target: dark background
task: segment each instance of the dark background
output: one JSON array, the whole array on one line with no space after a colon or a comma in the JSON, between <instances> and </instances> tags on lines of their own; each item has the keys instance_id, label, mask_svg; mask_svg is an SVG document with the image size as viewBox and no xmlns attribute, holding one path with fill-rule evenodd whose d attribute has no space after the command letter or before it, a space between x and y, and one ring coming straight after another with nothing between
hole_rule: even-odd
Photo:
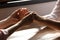
<instances>
[{"instance_id":1,"label":"dark background","mask_svg":"<svg viewBox=\"0 0 60 40\"><path fill-rule=\"evenodd\" d=\"M30 0L32 1L27 1L14 3L10 4L12 3L2 2L0 2L0 8L10 7L17 6L26 5L39 3L48 2L53 1L57 1L55 0ZM10 0L13 1L18 1L16 0ZM9 1L8 0L8 2L9 2Z\"/></svg>"}]
</instances>

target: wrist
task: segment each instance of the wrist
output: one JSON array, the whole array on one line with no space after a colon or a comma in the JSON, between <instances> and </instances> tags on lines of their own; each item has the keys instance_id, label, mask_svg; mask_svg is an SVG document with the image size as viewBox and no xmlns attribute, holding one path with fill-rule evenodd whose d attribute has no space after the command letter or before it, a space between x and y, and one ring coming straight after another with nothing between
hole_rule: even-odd
<instances>
[{"instance_id":1,"label":"wrist","mask_svg":"<svg viewBox=\"0 0 60 40\"><path fill-rule=\"evenodd\" d=\"M18 19L14 18L10 18L6 20L9 24L14 24L18 22Z\"/></svg>"},{"instance_id":2,"label":"wrist","mask_svg":"<svg viewBox=\"0 0 60 40\"><path fill-rule=\"evenodd\" d=\"M6 19L5 19L1 21L0 22L0 28L4 28L9 27L9 26L18 22L18 20L13 18L8 18Z\"/></svg>"}]
</instances>

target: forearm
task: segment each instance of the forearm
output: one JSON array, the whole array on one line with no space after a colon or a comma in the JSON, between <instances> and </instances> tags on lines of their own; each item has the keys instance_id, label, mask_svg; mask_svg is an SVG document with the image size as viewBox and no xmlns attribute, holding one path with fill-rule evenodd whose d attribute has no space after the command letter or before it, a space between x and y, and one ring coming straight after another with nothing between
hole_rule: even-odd
<instances>
[{"instance_id":1,"label":"forearm","mask_svg":"<svg viewBox=\"0 0 60 40\"><path fill-rule=\"evenodd\" d=\"M20 9L15 10L8 18L3 21L0 21L0 28L6 28L8 26L16 23L20 20L25 16L30 13L27 12L29 12L27 8L20 8L22 9L18 8Z\"/></svg>"},{"instance_id":2,"label":"forearm","mask_svg":"<svg viewBox=\"0 0 60 40\"><path fill-rule=\"evenodd\" d=\"M47 26L55 30L60 30L60 22L57 22L53 20L45 18L41 16L35 16L35 20L37 20L40 25L43 24L41 25Z\"/></svg>"},{"instance_id":3,"label":"forearm","mask_svg":"<svg viewBox=\"0 0 60 40\"><path fill-rule=\"evenodd\" d=\"M12 18L7 18L5 19L0 21L0 29L3 28L5 28L13 24L15 24L14 20L15 22L16 20L15 18L15 20Z\"/></svg>"}]
</instances>

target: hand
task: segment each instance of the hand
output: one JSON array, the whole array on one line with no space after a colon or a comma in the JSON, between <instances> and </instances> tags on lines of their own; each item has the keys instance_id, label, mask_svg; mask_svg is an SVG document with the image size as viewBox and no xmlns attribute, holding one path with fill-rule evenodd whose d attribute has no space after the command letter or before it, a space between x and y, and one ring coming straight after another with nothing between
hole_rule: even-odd
<instances>
[{"instance_id":1,"label":"hand","mask_svg":"<svg viewBox=\"0 0 60 40\"><path fill-rule=\"evenodd\" d=\"M34 14L35 16L34 12L30 11L32 12L29 12L29 14L22 18L18 23L21 22L21 26L22 25L25 26L23 25L28 25L32 23L34 19Z\"/></svg>"},{"instance_id":2,"label":"hand","mask_svg":"<svg viewBox=\"0 0 60 40\"><path fill-rule=\"evenodd\" d=\"M9 22L11 22L15 24L16 23L20 20L25 16L27 15L29 11L28 10L27 8L21 8L16 10L7 18L11 21Z\"/></svg>"},{"instance_id":3,"label":"hand","mask_svg":"<svg viewBox=\"0 0 60 40\"><path fill-rule=\"evenodd\" d=\"M29 12L27 8L20 8L16 10L10 15L10 16L0 21L0 28L6 28L10 26L11 25L16 23L20 20L25 16L30 13L27 12Z\"/></svg>"},{"instance_id":4,"label":"hand","mask_svg":"<svg viewBox=\"0 0 60 40\"><path fill-rule=\"evenodd\" d=\"M4 29L0 29L0 40L7 40L8 37L15 31L20 27L31 23L33 20L33 12L30 12L29 14L24 17L18 22L14 25L8 28Z\"/></svg>"}]
</instances>

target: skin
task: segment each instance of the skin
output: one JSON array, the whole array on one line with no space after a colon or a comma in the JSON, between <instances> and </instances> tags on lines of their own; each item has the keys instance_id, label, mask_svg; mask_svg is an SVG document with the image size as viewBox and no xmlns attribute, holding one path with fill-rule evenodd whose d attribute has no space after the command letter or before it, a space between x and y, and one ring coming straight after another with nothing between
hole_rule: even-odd
<instances>
[{"instance_id":1,"label":"skin","mask_svg":"<svg viewBox=\"0 0 60 40\"><path fill-rule=\"evenodd\" d=\"M0 40L7 40L8 37L19 28L25 25L31 24L30 23L34 20L32 19L31 19L33 15L33 12L31 12L31 13L22 18L21 20L14 25L11 26L5 29L0 29ZM28 20L29 20L29 21L28 22Z\"/></svg>"},{"instance_id":2,"label":"skin","mask_svg":"<svg viewBox=\"0 0 60 40\"><path fill-rule=\"evenodd\" d=\"M58 21L50 19L44 18L46 17L38 16L36 13L34 20L36 20L40 25L44 25L45 27L45 25L52 29L56 31L60 31L60 21Z\"/></svg>"},{"instance_id":3,"label":"skin","mask_svg":"<svg viewBox=\"0 0 60 40\"><path fill-rule=\"evenodd\" d=\"M7 18L10 19L10 22L12 22L12 24L8 25L9 26L1 29L0 29L0 40L7 40L7 38L20 27L25 25L31 24L31 22L33 21L32 16L33 16L33 12L28 12L28 10L26 8L22 8L17 10L17 11L15 11L13 14L10 15L10 16ZM7 26L7 24L5 24L6 21L4 20L4 21L2 21L5 24L5 26ZM12 24L15 24L15 25L12 25ZM18 19L17 21L16 19ZM12 20L13 17L13 20ZM4 26L1 26L4 27ZM8 21L9 21L9 20ZM15 20L15 21L14 20ZM29 20L29 21L28 20ZM5 21L5 22L4 21ZM17 22L17 23L16 23ZM3 24L2 24L3 25Z\"/></svg>"},{"instance_id":4,"label":"skin","mask_svg":"<svg viewBox=\"0 0 60 40\"><path fill-rule=\"evenodd\" d=\"M38 16L38 18L36 18L36 21L38 21L38 24L41 25L47 26L47 29L45 28L46 29L40 30L39 31L35 36L30 39L31 40L38 40L39 37L40 39L39 35L41 35L44 33L45 32L49 31L48 33L50 33L50 31L48 30L48 29L53 30L52 29L56 32L59 32L60 30L60 0L57 0L57 1L54 8L53 9L51 13L43 16ZM56 40L54 39L59 40L59 38L55 39L57 38L53 39ZM42 34L41 33L42 30L42 33ZM39 18L40 18L40 19L39 20ZM45 31L45 30L46 30L47 31ZM53 36L53 35L52 34L52 36Z\"/></svg>"},{"instance_id":5,"label":"skin","mask_svg":"<svg viewBox=\"0 0 60 40\"><path fill-rule=\"evenodd\" d=\"M0 29L0 38L1 36L0 40L5 40L15 31L20 27L26 25L31 24L33 21L34 20L38 21L40 24L45 25L46 25L51 28L55 30L60 30L59 25L60 27L60 22L59 22L45 18L41 16L39 16L36 14L32 12L31 12L24 17L22 17L22 19L16 23L16 24L9 27L5 29ZM29 21L28 22L28 20L29 20Z\"/></svg>"},{"instance_id":6,"label":"skin","mask_svg":"<svg viewBox=\"0 0 60 40\"><path fill-rule=\"evenodd\" d=\"M1 25L1 27L5 28L5 29L2 29L5 30L6 33L6 30L8 30L8 32L9 34L7 35L4 34L4 32L2 30L0 30L0 33L1 35L0 36L1 37L1 40L6 40L8 36L10 36L14 31L20 27L25 25L28 24L27 25L33 22L33 20L36 20L40 25L45 25L56 31L60 31L60 21L57 21L53 19L48 19L46 17L43 17L43 16L39 16L37 14L33 13L30 15L24 18L24 16L28 15L30 13L26 14L29 11L25 9L25 10L23 10L23 11L20 9L12 13L13 14L4 20L4 21L1 21L0 25ZM10 25L15 24L15 26L13 25L13 26L10 26ZM52 12L56 14L57 12ZM21 21L21 19L24 21ZM18 25L16 25L16 22ZM22 19L23 17L24 19ZM21 16L21 15L23 15ZM33 15L31 16L31 15ZM30 20L28 21L28 20ZM11 23L11 22L13 22ZM10 23L8 24L8 23ZM27 23L29 23L27 24ZM8 28L6 29L6 28ZM20 14L21 13L21 14ZM8 26L8 27L7 27ZM13 31L12 31L13 30ZM11 32L11 33L10 33Z\"/></svg>"},{"instance_id":7,"label":"skin","mask_svg":"<svg viewBox=\"0 0 60 40\"><path fill-rule=\"evenodd\" d=\"M28 9L26 8L21 8L16 10L10 15L10 16L0 21L0 29L5 28L7 28L8 26L12 26L11 25L16 23L20 20L29 13L27 13L28 11Z\"/></svg>"}]
</instances>

